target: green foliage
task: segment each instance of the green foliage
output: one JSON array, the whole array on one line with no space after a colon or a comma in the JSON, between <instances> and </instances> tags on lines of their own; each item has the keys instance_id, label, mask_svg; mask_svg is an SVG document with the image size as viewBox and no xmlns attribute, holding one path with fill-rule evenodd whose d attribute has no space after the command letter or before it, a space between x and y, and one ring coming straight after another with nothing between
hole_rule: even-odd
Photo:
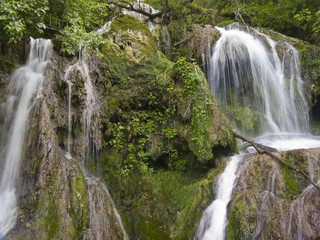
<instances>
[{"instance_id":1,"label":"green foliage","mask_svg":"<svg viewBox=\"0 0 320 240\"><path fill-rule=\"evenodd\" d=\"M290 36L297 37L307 40L313 40L310 34L314 21L309 22L304 20L308 20L310 11L314 17L316 13L319 9L319 5L317 1L309 0L281 0L277 1L263 0L264 1L256 0L251 1L247 0L240 3L240 8L244 9L242 17L244 18L246 22L254 26L264 27L268 27L285 34ZM239 7L234 4L231 8L233 11ZM303 21L298 21L299 19Z\"/></svg>"},{"instance_id":2,"label":"green foliage","mask_svg":"<svg viewBox=\"0 0 320 240\"><path fill-rule=\"evenodd\" d=\"M170 161L168 165L170 169L181 172L185 172L186 171L189 164L189 163L188 159L183 158L179 157L179 153L177 149L172 149L169 151Z\"/></svg>"},{"instance_id":3,"label":"green foliage","mask_svg":"<svg viewBox=\"0 0 320 240\"><path fill-rule=\"evenodd\" d=\"M190 147L199 160L204 162L209 160L213 158L212 150L212 146L209 135L209 128L210 120L209 109L212 102L207 94L206 90L202 88L199 74L196 72L198 71L195 65L190 65L186 62L185 58L180 58L176 63L173 68L173 75L175 79L184 84L184 92L185 96L189 98L191 111L192 115L191 120L191 125L192 129Z\"/></svg>"},{"instance_id":4,"label":"green foliage","mask_svg":"<svg viewBox=\"0 0 320 240\"><path fill-rule=\"evenodd\" d=\"M95 53L99 56L103 56L102 55L98 47L101 44L107 43L106 42L99 33L95 31L87 32L85 28L81 19L74 19L72 23L60 31L62 35L61 39L68 39L62 43L64 49L67 53L71 55L75 55L77 51L81 52L84 48L86 54Z\"/></svg>"},{"instance_id":5,"label":"green foliage","mask_svg":"<svg viewBox=\"0 0 320 240\"><path fill-rule=\"evenodd\" d=\"M147 97L148 103L150 106L154 106L158 105L157 97L156 96L151 93L153 92L150 92L148 98Z\"/></svg>"},{"instance_id":6,"label":"green foliage","mask_svg":"<svg viewBox=\"0 0 320 240\"><path fill-rule=\"evenodd\" d=\"M101 33L97 32L95 28L100 27L107 21L109 14L108 5L99 1L95 0L91 0L87 1L83 0L79 0L75 1L71 0L67 0L64 4L63 20L68 23L66 27L60 31L61 35L58 37L63 40L63 45L64 49L68 54L73 55L78 51L82 51L84 49L89 54L93 52L100 56L102 56L98 46L107 42L102 38Z\"/></svg>"},{"instance_id":7,"label":"green foliage","mask_svg":"<svg viewBox=\"0 0 320 240\"><path fill-rule=\"evenodd\" d=\"M308 8L306 9L305 9L296 14L294 17L300 24L300 26L305 30L310 30L314 33L312 34L319 34L320 30L320 11L315 12L311 12ZM318 36L320 35L316 35Z\"/></svg>"},{"instance_id":8,"label":"green foliage","mask_svg":"<svg viewBox=\"0 0 320 240\"><path fill-rule=\"evenodd\" d=\"M167 128L168 129L164 129L163 131L165 135L165 138L169 140L174 138L177 134L175 129Z\"/></svg>"},{"instance_id":9,"label":"green foliage","mask_svg":"<svg viewBox=\"0 0 320 240\"><path fill-rule=\"evenodd\" d=\"M191 182L187 182L183 175L179 172L169 171L160 171L160 172L153 174L150 176L152 180L153 186L153 191L159 199L163 200L169 204L167 205L172 205L177 211L181 211L184 207L189 205L193 202L193 198L189 196L195 195L197 191L197 184Z\"/></svg>"},{"instance_id":10,"label":"green foliage","mask_svg":"<svg viewBox=\"0 0 320 240\"><path fill-rule=\"evenodd\" d=\"M114 123L112 126L112 138L113 139L109 140L108 144L112 146L117 150L119 151L123 149L123 129L122 123L118 122L119 123Z\"/></svg>"},{"instance_id":11,"label":"green foliage","mask_svg":"<svg viewBox=\"0 0 320 240\"><path fill-rule=\"evenodd\" d=\"M0 26L5 32L6 36L9 40L9 42L13 42L15 43L21 40L26 34L31 35L32 32L35 31L42 34L45 28L46 30L46 26L44 22L45 15L48 10L48 0L7 0L1 1L0 8Z\"/></svg>"}]
</instances>

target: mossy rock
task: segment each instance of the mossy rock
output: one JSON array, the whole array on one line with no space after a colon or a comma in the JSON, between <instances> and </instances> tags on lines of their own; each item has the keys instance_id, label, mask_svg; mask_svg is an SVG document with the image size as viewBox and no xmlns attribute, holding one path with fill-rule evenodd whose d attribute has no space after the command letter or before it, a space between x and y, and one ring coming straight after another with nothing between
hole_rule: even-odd
<instances>
[{"instance_id":1,"label":"mossy rock","mask_svg":"<svg viewBox=\"0 0 320 240\"><path fill-rule=\"evenodd\" d=\"M144 23L140 21L133 17L127 15L123 15L112 21L111 28L107 35L107 39L112 43L117 44L120 50L124 52L123 55L127 63L127 64L138 63L142 61L150 61L152 57L157 54L157 50L156 44L149 30ZM107 51L105 54L109 54Z\"/></svg>"}]
</instances>

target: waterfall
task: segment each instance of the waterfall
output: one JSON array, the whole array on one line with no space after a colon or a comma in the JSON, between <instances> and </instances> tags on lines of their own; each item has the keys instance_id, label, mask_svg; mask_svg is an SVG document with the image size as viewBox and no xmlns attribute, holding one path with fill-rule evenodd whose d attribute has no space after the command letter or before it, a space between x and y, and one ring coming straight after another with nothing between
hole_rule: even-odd
<instances>
[{"instance_id":1,"label":"waterfall","mask_svg":"<svg viewBox=\"0 0 320 240\"><path fill-rule=\"evenodd\" d=\"M195 239L210 240L221 240L225 239L225 229L227 225L227 205L231 199L233 187L235 183L237 176L236 172L238 167L238 163L242 160L243 155L236 155L231 158L224 171L219 178L217 186L216 196L216 200L212 202L210 206L204 212L197 230L196 234Z\"/></svg>"},{"instance_id":2,"label":"waterfall","mask_svg":"<svg viewBox=\"0 0 320 240\"><path fill-rule=\"evenodd\" d=\"M208 79L211 91L218 100L221 106L234 128L238 129L242 134L256 136L256 141L281 151L302 148L309 148L320 147L320 138L307 135L309 128L308 106L304 94L304 84L300 70L301 66L298 51L290 44L283 42L276 42L267 36L254 29L247 28L245 32L230 26L228 30L220 28L221 36L214 46L211 56L208 60ZM235 186L238 172L238 163L246 158L244 152L232 157L220 177L217 184L216 200L204 211L197 229L194 239L210 240L214 239L221 240L225 239L225 235L228 222L227 217L227 205L231 199L233 187ZM267 202L272 200L274 193L275 176L273 170L268 177L268 188L265 193L261 207L264 211ZM257 226L255 234L259 236L263 223L263 212L258 212ZM299 220L299 230L302 224Z\"/></svg>"},{"instance_id":3,"label":"waterfall","mask_svg":"<svg viewBox=\"0 0 320 240\"><path fill-rule=\"evenodd\" d=\"M20 160L22 156L23 147L29 114L38 99L41 92L41 86L44 79L44 74L46 66L49 61L51 54L51 41L42 39L31 39L29 56L26 65L16 70L11 77L8 92L7 101L3 104L4 110L1 115L4 116L4 131L9 131L1 134L2 141L1 152L1 161L4 161L4 168L2 174L0 189L0 240L4 237L10 229L14 226L17 215L16 208L17 201L15 193L16 181Z\"/></svg>"},{"instance_id":4,"label":"waterfall","mask_svg":"<svg viewBox=\"0 0 320 240\"><path fill-rule=\"evenodd\" d=\"M288 43L276 42L254 29L254 35L235 29L227 30L218 28L222 35L215 45L208 64L210 67L208 74L208 78L212 93L217 98L225 113L234 126L240 130L243 134L250 135L259 135L265 133L296 132L306 132L308 129L308 106L304 96L304 88L303 81L301 77L299 55L296 49Z\"/></svg>"},{"instance_id":5,"label":"waterfall","mask_svg":"<svg viewBox=\"0 0 320 240\"><path fill-rule=\"evenodd\" d=\"M103 234L106 229L99 229L101 223L104 221L98 218L101 210L96 204L94 198L95 192L97 191L96 186L97 186L104 191L110 200L112 209L115 216L122 232L124 240L128 240L128 237L123 226L120 216L112 199L105 185L97 178L88 174L86 170L85 165L90 167L94 157L91 154L91 152L95 152L94 145L90 131L92 127L92 119L95 109L97 106L95 92L89 72L89 68L85 61L78 60L78 62L68 67L65 74L65 80L68 85L68 140L66 157L71 159L71 153L70 146L72 125L71 124L71 103L72 93L71 89L72 85L72 80L70 77L71 72L75 71L79 72L83 81L86 96L85 99L85 104L83 112L84 147L84 151L83 158L81 164L81 168L86 180L87 189L87 193L89 216L89 231L93 228L98 229L96 233L98 238L103 238ZM81 48L80 50L79 56L81 56Z\"/></svg>"}]
</instances>

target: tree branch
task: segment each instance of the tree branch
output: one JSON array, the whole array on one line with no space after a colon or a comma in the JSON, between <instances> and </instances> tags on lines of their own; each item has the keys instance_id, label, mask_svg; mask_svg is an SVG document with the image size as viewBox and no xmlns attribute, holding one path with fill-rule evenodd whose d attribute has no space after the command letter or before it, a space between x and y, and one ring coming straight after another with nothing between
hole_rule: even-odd
<instances>
[{"instance_id":1,"label":"tree branch","mask_svg":"<svg viewBox=\"0 0 320 240\"><path fill-rule=\"evenodd\" d=\"M286 166L296 172L299 173L305 178L320 192L320 187L315 184L309 177L308 175L299 169L290 164L286 162L282 159L271 152L267 150L263 150L257 146L257 144L253 142L253 141L242 136L234 132L233 133L234 137L238 138L245 142L247 142L253 146L259 154L266 154L280 162L282 164Z\"/></svg>"},{"instance_id":2,"label":"tree branch","mask_svg":"<svg viewBox=\"0 0 320 240\"><path fill-rule=\"evenodd\" d=\"M220 14L224 7L225 9L226 5L231 1L229 0L225 0L225 1L218 9L216 13L213 18L213 23L216 24L216 20L217 18Z\"/></svg>"},{"instance_id":3,"label":"tree branch","mask_svg":"<svg viewBox=\"0 0 320 240\"><path fill-rule=\"evenodd\" d=\"M160 11L156 13L150 13L145 11L140 8L135 8L132 4L125 1L107 1L108 4L113 5L117 7L122 8L127 10L136 12L144 15L148 17L149 17L150 20L153 20L155 18L160 17L168 11L168 9L167 7L165 11Z\"/></svg>"}]
</instances>

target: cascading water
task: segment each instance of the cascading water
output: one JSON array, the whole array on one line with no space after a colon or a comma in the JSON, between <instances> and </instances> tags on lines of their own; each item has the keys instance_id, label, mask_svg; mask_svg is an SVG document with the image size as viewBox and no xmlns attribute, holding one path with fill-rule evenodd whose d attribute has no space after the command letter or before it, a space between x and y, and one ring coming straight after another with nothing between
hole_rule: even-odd
<instances>
[{"instance_id":1,"label":"cascading water","mask_svg":"<svg viewBox=\"0 0 320 240\"><path fill-rule=\"evenodd\" d=\"M320 147L320 139L306 135L309 128L308 106L304 96L304 84L301 77L299 55L296 49L288 43L274 41L254 28L252 34L232 28L228 30L217 28L221 33L221 37L214 46L211 58L208 61L208 79L212 93L216 97L233 126L246 135L261 136L255 140L264 145L270 146L281 151L299 148L307 148ZM210 240L215 239L224 240L227 224L227 205L231 199L232 191L237 179L237 166L241 159L245 160L246 156L242 153L231 158L227 166L218 181L216 199L204 212L196 232L194 239ZM274 172L269 177L268 187L262 205L272 200L274 189ZM263 213L258 216L257 222L256 235L259 236L262 223Z\"/></svg>"},{"instance_id":2,"label":"cascading water","mask_svg":"<svg viewBox=\"0 0 320 240\"><path fill-rule=\"evenodd\" d=\"M73 69L74 65L71 65L67 70L65 74L65 79L68 85L68 133L67 152L65 155L68 159L72 159L72 157L70 151L71 131L72 127L71 122L71 102L72 88L72 84L70 80L69 82L69 77L70 73Z\"/></svg>"},{"instance_id":3,"label":"cascading water","mask_svg":"<svg viewBox=\"0 0 320 240\"><path fill-rule=\"evenodd\" d=\"M86 94L84 111L83 112L83 118L84 122L83 126L84 132L84 144L85 148L81 167L86 179L87 189L87 198L89 202L89 231L91 231L91 228L99 229L99 223L102 219L99 219L99 209L95 203L94 197L96 189L95 187L97 186L105 192L111 202L111 207L113 208L113 212L123 233L123 239L127 240L128 238L122 223L120 216L112 199L107 189L103 183L99 181L96 177L88 175L86 171L85 166L90 166L93 158L90 152L94 152L94 145L91 139L90 133L92 122L92 117L96 107L97 107L94 87L93 87L91 78L89 74L89 70L87 65L85 61L79 61L75 64L70 66L67 70L65 75L65 79L68 85L68 148L66 156L72 158L70 150L71 132L71 100L72 96L71 87L72 85L70 77L70 73L73 71L78 71L83 79L85 92ZM101 229L96 231L98 239L103 239L105 229Z\"/></svg>"},{"instance_id":4,"label":"cascading water","mask_svg":"<svg viewBox=\"0 0 320 240\"><path fill-rule=\"evenodd\" d=\"M256 37L238 29L226 30L218 28L222 35L214 47L212 55L209 61L210 71L209 69L208 78L212 93L219 101L227 116L236 128L246 135L256 135L273 132L275 133L284 132L304 132L308 130L308 106L305 100L303 92L303 81L301 78L299 56L296 49L287 43L275 42L257 31L254 33L258 36ZM275 49L280 48L283 56L280 58ZM239 119L241 116L248 119Z\"/></svg>"},{"instance_id":5,"label":"cascading water","mask_svg":"<svg viewBox=\"0 0 320 240\"><path fill-rule=\"evenodd\" d=\"M4 161L4 168L2 174L0 189L0 238L1 240L14 225L17 216L16 209L17 200L15 194L16 180L23 147L29 114L36 102L41 92L41 86L44 79L44 74L46 66L49 61L51 54L51 41L42 39L31 39L30 44L30 52L26 65L15 71L11 78L8 91L7 101L2 105L5 110L1 113L5 116L4 125L4 131L9 131L6 133L2 133L1 161Z\"/></svg>"},{"instance_id":6,"label":"cascading water","mask_svg":"<svg viewBox=\"0 0 320 240\"><path fill-rule=\"evenodd\" d=\"M219 178L217 186L216 200L212 202L210 206L204 212L202 217L196 234L195 239L212 240L223 240L225 237L225 228L227 224L226 214L227 212L227 205L231 199L232 191L235 182L237 177L236 171L238 167L238 163L242 160L243 155L236 155L231 158L224 171Z\"/></svg>"}]
</instances>

